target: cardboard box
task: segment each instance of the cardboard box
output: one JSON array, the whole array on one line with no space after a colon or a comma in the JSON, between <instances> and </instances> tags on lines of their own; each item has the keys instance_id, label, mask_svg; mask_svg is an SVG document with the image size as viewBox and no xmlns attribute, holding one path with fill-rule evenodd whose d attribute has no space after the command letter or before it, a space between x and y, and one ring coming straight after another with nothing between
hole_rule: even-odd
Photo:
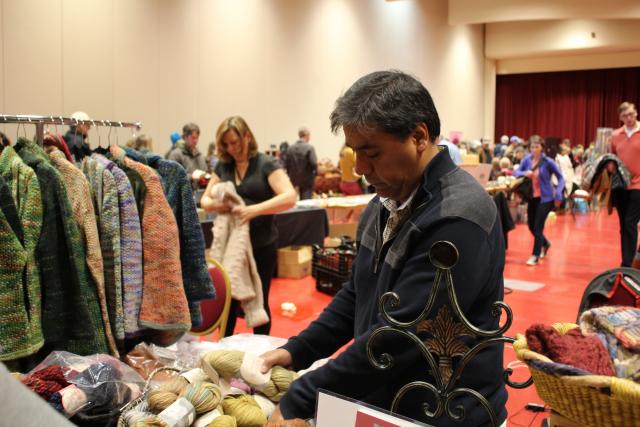
<instances>
[{"instance_id":1,"label":"cardboard box","mask_svg":"<svg viewBox=\"0 0 640 427\"><path fill-rule=\"evenodd\" d=\"M297 279L311 275L312 251L310 246L290 246L278 249L278 278L292 278Z\"/></svg>"},{"instance_id":2,"label":"cardboard box","mask_svg":"<svg viewBox=\"0 0 640 427\"><path fill-rule=\"evenodd\" d=\"M341 224L330 224L329 237L337 237L348 236L353 239L356 239L357 223L345 223Z\"/></svg>"}]
</instances>

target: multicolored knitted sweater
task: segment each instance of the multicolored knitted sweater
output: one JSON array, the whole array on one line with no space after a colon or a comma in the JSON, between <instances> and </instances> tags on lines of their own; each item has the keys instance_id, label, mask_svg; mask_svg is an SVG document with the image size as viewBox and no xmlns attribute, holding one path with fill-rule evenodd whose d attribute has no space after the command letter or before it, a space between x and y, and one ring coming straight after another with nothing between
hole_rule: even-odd
<instances>
[{"instance_id":1,"label":"multicolored knitted sweater","mask_svg":"<svg viewBox=\"0 0 640 427\"><path fill-rule=\"evenodd\" d=\"M5 361L19 358L36 353L44 344L41 321L41 293L39 271L35 253L42 226L42 204L39 184L34 171L25 164L11 147L5 147L0 155L0 249L0 316L2 327L0 331L0 360Z\"/></svg>"},{"instance_id":2,"label":"multicolored knitted sweater","mask_svg":"<svg viewBox=\"0 0 640 427\"><path fill-rule=\"evenodd\" d=\"M168 345L176 340L192 326L187 300L182 282L182 274L180 262L180 251L178 230L174 215L166 199L157 173L149 167L125 157L125 164L140 173L147 188L142 219L144 274L143 297L139 321L141 325L161 332L148 336L156 343ZM111 153L117 158L122 158L124 154L121 150ZM114 150L120 148L112 146Z\"/></svg>"},{"instance_id":3,"label":"multicolored knitted sweater","mask_svg":"<svg viewBox=\"0 0 640 427\"><path fill-rule=\"evenodd\" d=\"M631 379L637 382L640 381L640 309L635 307L613 306L604 306L585 311L580 318L580 326L584 334L595 334L607 349L612 360L618 377Z\"/></svg>"},{"instance_id":4,"label":"multicolored knitted sweater","mask_svg":"<svg viewBox=\"0 0 640 427\"><path fill-rule=\"evenodd\" d=\"M107 343L99 307L96 287L87 273L86 259L83 240L74 217L61 175L51 164L45 152L35 143L24 138L20 138L15 146L16 151L27 165L33 168L40 184L43 209L43 224L37 252L40 268L42 288L42 324L45 341L43 352L47 353L53 350L66 350L80 355L107 352Z\"/></svg>"},{"instance_id":5,"label":"multicolored knitted sweater","mask_svg":"<svg viewBox=\"0 0 640 427\"><path fill-rule=\"evenodd\" d=\"M96 288L106 337L110 352L115 358L119 355L111 329L108 313L105 289L103 261L95 213L91 193L91 188L84 174L68 160L65 154L54 146L50 146L45 149L53 164L60 173L67 191L74 217L79 227L85 245L86 263Z\"/></svg>"},{"instance_id":6,"label":"multicolored knitted sweater","mask_svg":"<svg viewBox=\"0 0 640 427\"><path fill-rule=\"evenodd\" d=\"M173 211L177 222L180 238L180 255L184 288L189 302L193 326L201 323L201 316L199 306L200 300L215 298L215 293L205 258L205 242L197 211L190 180L184 168L177 162L163 159L156 155L146 155L148 164L159 173L167 200ZM135 154L135 150L126 149L127 155L131 156Z\"/></svg>"},{"instance_id":7,"label":"multicolored knitted sweater","mask_svg":"<svg viewBox=\"0 0 640 427\"><path fill-rule=\"evenodd\" d=\"M103 259L106 296L110 322L113 334L119 345L123 343L125 335L124 330L124 318L122 298L122 282L120 222L117 187L113 175L95 160L89 157L84 157L82 164L82 169L93 189L93 201L97 217L97 222L100 233L100 241Z\"/></svg>"},{"instance_id":8,"label":"multicolored knitted sweater","mask_svg":"<svg viewBox=\"0 0 640 427\"><path fill-rule=\"evenodd\" d=\"M138 323L143 291L143 260L141 226L140 219L131 184L125 172L118 168L114 162L99 154L91 155L113 175L117 188L120 213L121 249L122 283L122 288L125 336L129 334L135 334L141 330Z\"/></svg>"}]
</instances>

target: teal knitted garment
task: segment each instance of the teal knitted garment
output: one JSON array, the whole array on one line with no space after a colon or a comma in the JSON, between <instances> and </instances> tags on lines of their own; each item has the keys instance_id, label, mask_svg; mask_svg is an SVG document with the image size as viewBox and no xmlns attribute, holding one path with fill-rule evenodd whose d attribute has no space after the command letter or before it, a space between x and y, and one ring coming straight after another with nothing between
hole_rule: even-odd
<instances>
[{"instance_id":1,"label":"teal knitted garment","mask_svg":"<svg viewBox=\"0 0 640 427\"><path fill-rule=\"evenodd\" d=\"M0 155L0 325L0 360L6 361L31 355L37 352L44 344L41 321L41 296L40 279L36 255L36 248L42 225L42 204L39 184L34 171L25 164L11 147L5 147Z\"/></svg>"},{"instance_id":2,"label":"teal knitted garment","mask_svg":"<svg viewBox=\"0 0 640 427\"><path fill-rule=\"evenodd\" d=\"M66 350L80 355L108 352L98 300L96 287L87 271L84 243L72 210L61 175L51 163L45 152L35 143L24 138L20 138L15 146L16 151L26 164L33 168L38 178L41 190L43 209L43 225L37 251L42 283L42 322L45 344L42 352L47 353L54 350Z\"/></svg>"}]
</instances>

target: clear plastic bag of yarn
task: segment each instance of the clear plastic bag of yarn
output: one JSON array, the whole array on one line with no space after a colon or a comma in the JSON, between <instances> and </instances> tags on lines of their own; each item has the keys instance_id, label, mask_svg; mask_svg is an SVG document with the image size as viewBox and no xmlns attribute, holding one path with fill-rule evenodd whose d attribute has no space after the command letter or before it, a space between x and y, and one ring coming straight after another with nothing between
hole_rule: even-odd
<instances>
[{"instance_id":1,"label":"clear plastic bag of yarn","mask_svg":"<svg viewBox=\"0 0 640 427\"><path fill-rule=\"evenodd\" d=\"M194 368L199 366L199 357L204 353L215 350L236 350L253 354L258 356L266 352L283 346L288 340L282 338L265 335L246 334L238 334L226 337L216 342L206 341L200 341L191 337L184 337L176 344L177 350L177 357L182 366L190 368Z\"/></svg>"},{"instance_id":2,"label":"clear plastic bag of yarn","mask_svg":"<svg viewBox=\"0 0 640 427\"><path fill-rule=\"evenodd\" d=\"M54 351L22 379L23 383L47 401L57 410L68 418L75 417L78 421L102 423L117 418L121 407L140 396L145 380L133 369L112 356L101 354L86 356L81 356L62 351Z\"/></svg>"}]
</instances>

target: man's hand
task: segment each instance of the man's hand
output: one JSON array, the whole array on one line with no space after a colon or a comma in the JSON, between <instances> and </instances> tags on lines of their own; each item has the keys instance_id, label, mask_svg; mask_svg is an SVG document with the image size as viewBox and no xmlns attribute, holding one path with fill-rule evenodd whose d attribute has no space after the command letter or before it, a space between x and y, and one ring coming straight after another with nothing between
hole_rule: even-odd
<instances>
[{"instance_id":1,"label":"man's hand","mask_svg":"<svg viewBox=\"0 0 640 427\"><path fill-rule=\"evenodd\" d=\"M527 170L529 171L524 172L524 176L530 178L533 176L533 172L531 170Z\"/></svg>"},{"instance_id":2,"label":"man's hand","mask_svg":"<svg viewBox=\"0 0 640 427\"><path fill-rule=\"evenodd\" d=\"M281 421L284 420L283 416L281 413L280 408L278 403L275 408L269 420L271 422Z\"/></svg>"},{"instance_id":3,"label":"man's hand","mask_svg":"<svg viewBox=\"0 0 640 427\"><path fill-rule=\"evenodd\" d=\"M253 205L251 206L237 206L232 209L233 214L237 215L243 225L247 223L252 219L259 215Z\"/></svg>"},{"instance_id":4,"label":"man's hand","mask_svg":"<svg viewBox=\"0 0 640 427\"><path fill-rule=\"evenodd\" d=\"M280 348L264 353L259 357L264 360L261 368L261 372L265 373L274 366L277 365L282 366L286 368L290 368L293 363L292 357L289 351Z\"/></svg>"}]
</instances>

